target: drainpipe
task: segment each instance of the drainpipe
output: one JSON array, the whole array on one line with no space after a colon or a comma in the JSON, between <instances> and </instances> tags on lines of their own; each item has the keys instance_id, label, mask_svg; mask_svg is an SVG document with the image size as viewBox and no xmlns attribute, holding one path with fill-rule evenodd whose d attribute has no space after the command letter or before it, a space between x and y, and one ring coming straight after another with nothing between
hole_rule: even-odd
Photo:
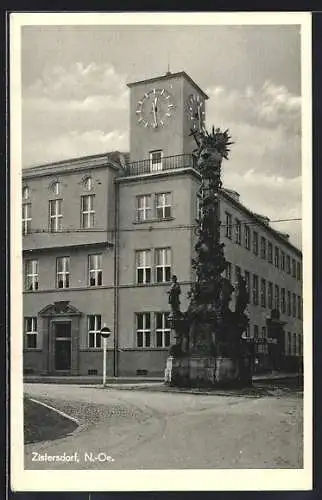
<instances>
[{"instance_id":1,"label":"drainpipe","mask_svg":"<svg viewBox=\"0 0 322 500\"><path fill-rule=\"evenodd\" d=\"M118 351L119 347L118 330L119 320L118 316L119 306L119 183L114 179L114 244L114 324L113 328L114 332L114 338L113 363L114 371L113 376L116 377L118 376Z\"/></svg>"}]
</instances>

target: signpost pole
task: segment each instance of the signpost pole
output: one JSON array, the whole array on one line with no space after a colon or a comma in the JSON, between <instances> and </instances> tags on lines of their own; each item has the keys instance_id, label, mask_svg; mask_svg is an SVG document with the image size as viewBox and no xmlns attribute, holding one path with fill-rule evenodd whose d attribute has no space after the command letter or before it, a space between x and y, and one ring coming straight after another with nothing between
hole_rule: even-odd
<instances>
[{"instance_id":1,"label":"signpost pole","mask_svg":"<svg viewBox=\"0 0 322 500\"><path fill-rule=\"evenodd\" d=\"M103 339L103 386L104 388L106 384L107 366L107 340L108 338L111 334L111 330L104 323L104 325L100 332Z\"/></svg>"},{"instance_id":2,"label":"signpost pole","mask_svg":"<svg viewBox=\"0 0 322 500\"><path fill-rule=\"evenodd\" d=\"M103 386L107 385L106 384L106 374L107 362L106 364L107 358L107 338L105 337L103 337Z\"/></svg>"}]
</instances>

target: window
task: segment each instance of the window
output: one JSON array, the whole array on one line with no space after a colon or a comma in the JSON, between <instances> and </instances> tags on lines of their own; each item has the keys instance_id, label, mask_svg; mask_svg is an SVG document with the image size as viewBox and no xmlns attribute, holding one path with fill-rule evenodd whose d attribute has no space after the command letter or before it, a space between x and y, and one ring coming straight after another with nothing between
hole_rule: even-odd
<instances>
[{"instance_id":1,"label":"window","mask_svg":"<svg viewBox=\"0 0 322 500\"><path fill-rule=\"evenodd\" d=\"M261 244L260 255L262 259L266 259L266 239L265 237L261 237Z\"/></svg>"},{"instance_id":2,"label":"window","mask_svg":"<svg viewBox=\"0 0 322 500\"><path fill-rule=\"evenodd\" d=\"M287 332L287 354L290 355L292 354L292 345L291 336L291 332Z\"/></svg>"},{"instance_id":3,"label":"window","mask_svg":"<svg viewBox=\"0 0 322 500\"><path fill-rule=\"evenodd\" d=\"M136 215L137 221L142 221L151 220L152 216L151 209L151 195L141 195L136 197Z\"/></svg>"},{"instance_id":4,"label":"window","mask_svg":"<svg viewBox=\"0 0 322 500\"><path fill-rule=\"evenodd\" d=\"M296 272L296 276L299 281L302 279L302 274L301 263L299 262L297 262L296 266L297 270Z\"/></svg>"},{"instance_id":5,"label":"window","mask_svg":"<svg viewBox=\"0 0 322 500\"><path fill-rule=\"evenodd\" d=\"M297 337L296 333L293 333L292 338L293 342L292 343L292 352L293 356L296 356L297 354Z\"/></svg>"},{"instance_id":6,"label":"window","mask_svg":"<svg viewBox=\"0 0 322 500\"><path fill-rule=\"evenodd\" d=\"M60 199L58 200L50 200L49 203L49 213L50 231L55 232L60 231L62 228L62 200Z\"/></svg>"},{"instance_id":7,"label":"window","mask_svg":"<svg viewBox=\"0 0 322 500\"><path fill-rule=\"evenodd\" d=\"M297 313L296 309L297 303L296 295L294 292L292 295L292 314L295 319L297 315Z\"/></svg>"},{"instance_id":8,"label":"window","mask_svg":"<svg viewBox=\"0 0 322 500\"><path fill-rule=\"evenodd\" d=\"M137 347L141 347L146 348L150 347L151 343L151 326L150 313L136 313L136 327L137 343Z\"/></svg>"},{"instance_id":9,"label":"window","mask_svg":"<svg viewBox=\"0 0 322 500\"><path fill-rule=\"evenodd\" d=\"M258 305L258 291L259 293L258 286L258 276L254 274L253 277L253 303L254 305Z\"/></svg>"},{"instance_id":10,"label":"window","mask_svg":"<svg viewBox=\"0 0 322 500\"><path fill-rule=\"evenodd\" d=\"M286 260L286 270L288 274L291 274L291 260L289 255L287 255Z\"/></svg>"},{"instance_id":11,"label":"window","mask_svg":"<svg viewBox=\"0 0 322 500\"><path fill-rule=\"evenodd\" d=\"M59 195L60 193L60 183L57 181L52 184L52 190L55 195Z\"/></svg>"},{"instance_id":12,"label":"window","mask_svg":"<svg viewBox=\"0 0 322 500\"><path fill-rule=\"evenodd\" d=\"M256 340L259 336L259 329L258 325L255 324L254 327L254 337Z\"/></svg>"},{"instance_id":13,"label":"window","mask_svg":"<svg viewBox=\"0 0 322 500\"><path fill-rule=\"evenodd\" d=\"M33 291L38 290L39 283L38 268L38 260L27 260L25 263L25 291Z\"/></svg>"},{"instance_id":14,"label":"window","mask_svg":"<svg viewBox=\"0 0 322 500\"><path fill-rule=\"evenodd\" d=\"M25 317L25 322L24 320L25 326L24 330L25 336L25 348L28 349L36 349L37 347L38 332L37 329L37 317Z\"/></svg>"},{"instance_id":15,"label":"window","mask_svg":"<svg viewBox=\"0 0 322 500\"><path fill-rule=\"evenodd\" d=\"M142 284L151 283L151 250L140 250L136 252L136 279L138 284Z\"/></svg>"},{"instance_id":16,"label":"window","mask_svg":"<svg viewBox=\"0 0 322 500\"><path fill-rule=\"evenodd\" d=\"M83 195L85 196L81 196L81 227L84 229L89 229L94 227L95 220L94 199L94 195Z\"/></svg>"},{"instance_id":17,"label":"window","mask_svg":"<svg viewBox=\"0 0 322 500\"><path fill-rule=\"evenodd\" d=\"M245 248L248 250L250 250L250 229L248 225L245 225L244 230L244 234Z\"/></svg>"},{"instance_id":18,"label":"window","mask_svg":"<svg viewBox=\"0 0 322 500\"><path fill-rule=\"evenodd\" d=\"M226 212L225 211L226 219L226 237L230 239L232 239L232 217L230 213Z\"/></svg>"},{"instance_id":19,"label":"window","mask_svg":"<svg viewBox=\"0 0 322 500\"><path fill-rule=\"evenodd\" d=\"M278 310L279 310L280 304L280 295L279 286L277 285L275 285L275 293L274 308Z\"/></svg>"},{"instance_id":20,"label":"window","mask_svg":"<svg viewBox=\"0 0 322 500\"><path fill-rule=\"evenodd\" d=\"M22 196L23 200L28 200L30 196L30 191L28 186L24 186L22 190Z\"/></svg>"},{"instance_id":21,"label":"window","mask_svg":"<svg viewBox=\"0 0 322 500\"><path fill-rule=\"evenodd\" d=\"M236 219L236 227L235 225L236 231L236 244L241 245L241 224L240 220Z\"/></svg>"},{"instance_id":22,"label":"window","mask_svg":"<svg viewBox=\"0 0 322 500\"><path fill-rule=\"evenodd\" d=\"M271 263L273 262L273 250L272 243L270 242L268 242L268 262Z\"/></svg>"},{"instance_id":23,"label":"window","mask_svg":"<svg viewBox=\"0 0 322 500\"><path fill-rule=\"evenodd\" d=\"M102 255L100 254L93 254L88 256L88 265L89 285L92 286L98 286L102 285Z\"/></svg>"},{"instance_id":24,"label":"window","mask_svg":"<svg viewBox=\"0 0 322 500\"><path fill-rule=\"evenodd\" d=\"M282 250L281 253L281 270L283 270L284 272L285 268L285 254Z\"/></svg>"},{"instance_id":25,"label":"window","mask_svg":"<svg viewBox=\"0 0 322 500\"><path fill-rule=\"evenodd\" d=\"M56 284L57 288L69 288L70 282L70 274L69 270L70 264L70 258L68 257L58 257L56 263L56 268L57 272L56 279Z\"/></svg>"},{"instance_id":26,"label":"window","mask_svg":"<svg viewBox=\"0 0 322 500\"><path fill-rule=\"evenodd\" d=\"M261 290L260 294L261 298L261 307L266 307L266 280L262 278L261 281Z\"/></svg>"},{"instance_id":27,"label":"window","mask_svg":"<svg viewBox=\"0 0 322 500\"><path fill-rule=\"evenodd\" d=\"M161 248L155 250L155 254L156 276L156 282L160 283L161 282L169 282L171 279L171 248Z\"/></svg>"},{"instance_id":28,"label":"window","mask_svg":"<svg viewBox=\"0 0 322 500\"><path fill-rule=\"evenodd\" d=\"M31 205L30 203L26 203L22 205L22 231L23 235L30 234L31 232L31 223L32 219L31 214Z\"/></svg>"},{"instance_id":29,"label":"window","mask_svg":"<svg viewBox=\"0 0 322 500\"><path fill-rule=\"evenodd\" d=\"M291 316L291 292L289 291L287 291L287 312L288 316Z\"/></svg>"},{"instance_id":30,"label":"window","mask_svg":"<svg viewBox=\"0 0 322 500\"><path fill-rule=\"evenodd\" d=\"M225 275L226 279L228 279L231 283L232 273L232 266L230 262L227 262L227 266L225 270Z\"/></svg>"},{"instance_id":31,"label":"window","mask_svg":"<svg viewBox=\"0 0 322 500\"><path fill-rule=\"evenodd\" d=\"M271 309L273 308L273 284L270 282L268 282L268 308Z\"/></svg>"},{"instance_id":32,"label":"window","mask_svg":"<svg viewBox=\"0 0 322 500\"><path fill-rule=\"evenodd\" d=\"M297 315L298 319L302 320L302 300L300 296L298 296L297 299Z\"/></svg>"},{"instance_id":33,"label":"window","mask_svg":"<svg viewBox=\"0 0 322 500\"><path fill-rule=\"evenodd\" d=\"M238 282L238 280L241 275L241 269L240 267L236 265L235 268L235 281Z\"/></svg>"},{"instance_id":34,"label":"window","mask_svg":"<svg viewBox=\"0 0 322 500\"><path fill-rule=\"evenodd\" d=\"M262 326L262 338L266 338L267 336L267 330L266 326Z\"/></svg>"},{"instance_id":35,"label":"window","mask_svg":"<svg viewBox=\"0 0 322 500\"><path fill-rule=\"evenodd\" d=\"M93 187L92 177L91 179L91 177L87 177L87 179L86 177L83 183L84 187L84 189L87 191L91 191Z\"/></svg>"},{"instance_id":36,"label":"window","mask_svg":"<svg viewBox=\"0 0 322 500\"><path fill-rule=\"evenodd\" d=\"M171 193L157 193L155 196L155 200L156 218L159 219L163 219L170 218L171 216Z\"/></svg>"},{"instance_id":37,"label":"window","mask_svg":"<svg viewBox=\"0 0 322 500\"><path fill-rule=\"evenodd\" d=\"M256 255L258 255L258 233L255 231L253 231L253 253Z\"/></svg>"},{"instance_id":38,"label":"window","mask_svg":"<svg viewBox=\"0 0 322 500\"><path fill-rule=\"evenodd\" d=\"M91 348L101 348L101 315L89 315L88 318L88 347Z\"/></svg>"},{"instance_id":39,"label":"window","mask_svg":"<svg viewBox=\"0 0 322 500\"><path fill-rule=\"evenodd\" d=\"M250 300L250 274L249 272L245 270L245 274L244 272L245 278L246 286L248 294L248 300Z\"/></svg>"},{"instance_id":40,"label":"window","mask_svg":"<svg viewBox=\"0 0 322 500\"><path fill-rule=\"evenodd\" d=\"M162 170L162 158L163 154L162 150L158 150L154 151L151 151L150 154L150 166L151 172L160 171Z\"/></svg>"},{"instance_id":41,"label":"window","mask_svg":"<svg viewBox=\"0 0 322 500\"><path fill-rule=\"evenodd\" d=\"M275 247L274 260L275 267L279 268L279 248L277 247Z\"/></svg>"},{"instance_id":42,"label":"window","mask_svg":"<svg viewBox=\"0 0 322 500\"><path fill-rule=\"evenodd\" d=\"M166 347L170 346L170 326L168 320L168 313L156 313L156 346L159 347Z\"/></svg>"},{"instance_id":43,"label":"window","mask_svg":"<svg viewBox=\"0 0 322 500\"><path fill-rule=\"evenodd\" d=\"M281 288L281 312L284 314L286 310L286 299L285 288Z\"/></svg>"},{"instance_id":44,"label":"window","mask_svg":"<svg viewBox=\"0 0 322 500\"><path fill-rule=\"evenodd\" d=\"M296 277L296 263L295 259L292 259L292 277Z\"/></svg>"}]
</instances>

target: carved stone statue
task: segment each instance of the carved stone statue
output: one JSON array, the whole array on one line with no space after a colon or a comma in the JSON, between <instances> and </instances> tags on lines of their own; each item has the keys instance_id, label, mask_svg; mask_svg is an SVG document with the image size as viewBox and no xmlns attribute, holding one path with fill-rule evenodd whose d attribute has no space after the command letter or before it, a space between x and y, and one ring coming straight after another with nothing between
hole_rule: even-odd
<instances>
[{"instance_id":1,"label":"carved stone statue","mask_svg":"<svg viewBox=\"0 0 322 500\"><path fill-rule=\"evenodd\" d=\"M172 283L170 288L168 291L169 298L168 301L171 307L173 313L177 313L180 312L180 302L179 298L181 293L181 288L178 282L177 281L177 276L173 274L172 279Z\"/></svg>"}]
</instances>

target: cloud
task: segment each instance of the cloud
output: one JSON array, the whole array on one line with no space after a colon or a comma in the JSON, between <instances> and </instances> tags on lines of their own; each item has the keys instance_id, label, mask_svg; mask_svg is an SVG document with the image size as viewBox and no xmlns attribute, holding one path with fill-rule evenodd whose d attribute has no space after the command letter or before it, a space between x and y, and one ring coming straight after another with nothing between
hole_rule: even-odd
<instances>
[{"instance_id":1,"label":"cloud","mask_svg":"<svg viewBox=\"0 0 322 500\"><path fill-rule=\"evenodd\" d=\"M25 166L64 159L82 155L89 155L117 149L128 149L128 89L126 85L126 76L117 73L111 65L106 64L98 65L94 63L85 66L80 63L76 63L67 68L59 66L45 68L41 77L23 90L22 120L23 124L23 161Z\"/></svg>"},{"instance_id":2,"label":"cloud","mask_svg":"<svg viewBox=\"0 0 322 500\"><path fill-rule=\"evenodd\" d=\"M261 87L248 86L243 90L229 89L222 86L213 86L206 90L209 96L207 103L207 124L229 129L235 143L232 147L230 161L223 164L223 177L225 185L240 192L242 202L253 211L269 216L273 220L301 217L301 99L286 88L271 81L265 81ZM75 63L68 67L56 66L47 66L40 78L23 89L22 123L23 127L23 157L24 165L36 164L116 150L129 150L128 126L129 93L126 85L127 75L118 73L111 64L89 64ZM275 224L276 229L290 233L293 242L300 246L301 241L301 224L297 222Z\"/></svg>"}]
</instances>

